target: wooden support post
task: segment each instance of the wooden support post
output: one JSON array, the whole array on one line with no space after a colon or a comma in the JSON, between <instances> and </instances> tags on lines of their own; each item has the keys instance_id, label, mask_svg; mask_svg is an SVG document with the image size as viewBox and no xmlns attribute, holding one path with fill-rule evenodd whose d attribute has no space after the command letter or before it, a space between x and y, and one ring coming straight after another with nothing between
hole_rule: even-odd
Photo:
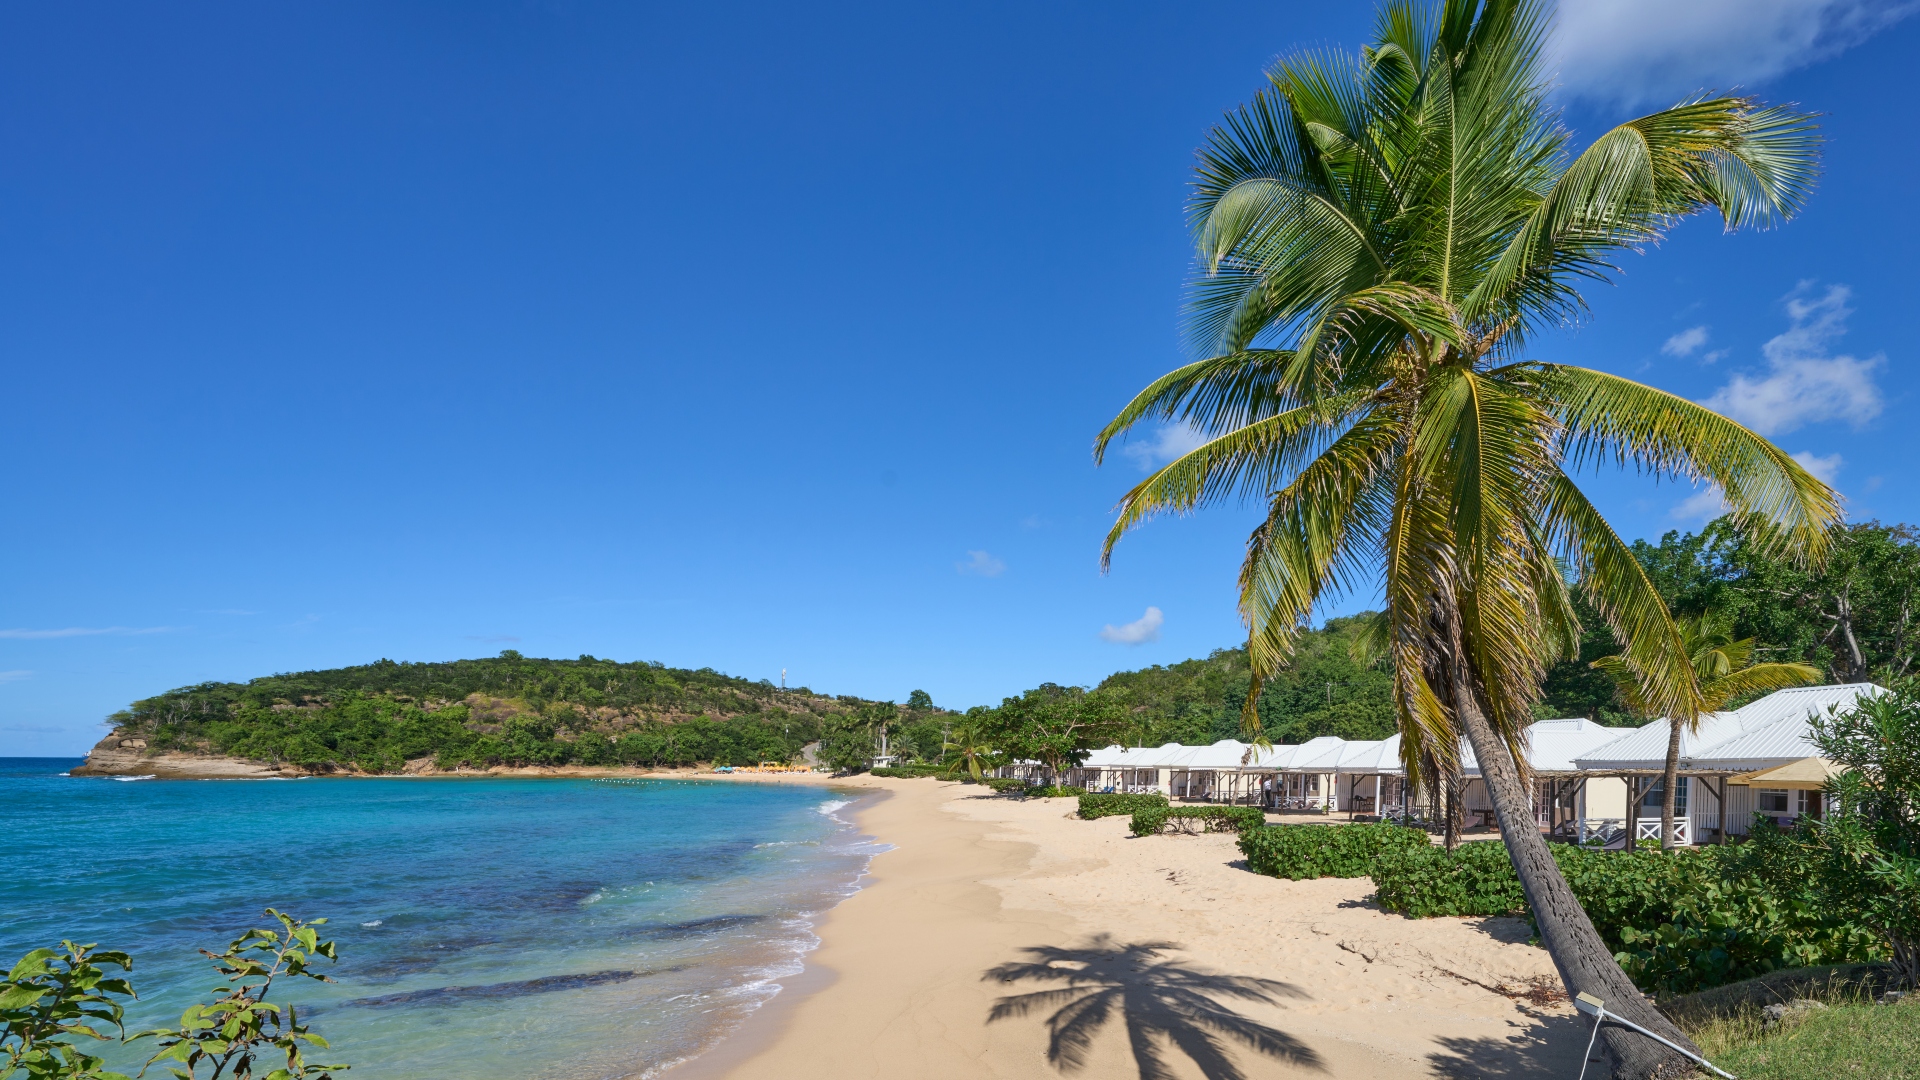
<instances>
[{"instance_id":1,"label":"wooden support post","mask_svg":"<svg viewBox=\"0 0 1920 1080\"><path fill-rule=\"evenodd\" d=\"M1641 777L1632 776L1625 778L1628 780L1627 827L1624 850L1629 851L1637 851L1637 829L1642 793L1640 789Z\"/></svg>"}]
</instances>

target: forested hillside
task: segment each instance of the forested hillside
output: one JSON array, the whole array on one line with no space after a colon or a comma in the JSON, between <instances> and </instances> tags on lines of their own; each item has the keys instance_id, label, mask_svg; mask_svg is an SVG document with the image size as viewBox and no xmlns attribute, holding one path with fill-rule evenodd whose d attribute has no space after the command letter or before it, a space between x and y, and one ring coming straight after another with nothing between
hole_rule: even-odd
<instances>
[{"instance_id":1,"label":"forested hillside","mask_svg":"<svg viewBox=\"0 0 1920 1080\"><path fill-rule=\"evenodd\" d=\"M410 759L431 757L442 767L506 764L671 765L705 761L728 763L787 760L828 725L875 706L858 698L819 696L803 688L788 691L712 671L672 669L656 663L526 658L511 650L493 658L427 663L380 662L356 667L268 676L243 683L204 683L141 700L111 719L121 736L144 740L150 750L181 749L293 764L312 769L351 768L374 772L397 771Z\"/></svg>"},{"instance_id":2,"label":"forested hillside","mask_svg":"<svg viewBox=\"0 0 1920 1080\"><path fill-rule=\"evenodd\" d=\"M1384 670L1355 663L1349 652L1360 619L1342 617L1304 634L1292 664L1263 688L1259 709L1267 737L1275 743L1295 743L1323 734L1352 739L1380 739L1394 731L1390 678ZM1244 648L1218 649L1205 658L1117 673L1103 680L1095 690L1120 696L1133 719L1132 744L1153 745L1171 741L1192 744L1207 743L1239 735L1240 716L1250 685L1250 671Z\"/></svg>"}]
</instances>

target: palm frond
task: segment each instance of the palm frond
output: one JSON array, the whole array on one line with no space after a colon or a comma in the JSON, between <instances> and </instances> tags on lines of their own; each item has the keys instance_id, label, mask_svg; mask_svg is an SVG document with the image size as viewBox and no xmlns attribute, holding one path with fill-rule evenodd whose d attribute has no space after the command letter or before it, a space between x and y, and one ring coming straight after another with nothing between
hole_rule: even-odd
<instances>
[{"instance_id":1,"label":"palm frond","mask_svg":"<svg viewBox=\"0 0 1920 1080\"><path fill-rule=\"evenodd\" d=\"M1565 428L1565 459L1572 470L1599 459L1638 466L1657 476L1676 476L1718 485L1742 528L1770 541L1771 553L1820 560L1829 545L1831 528L1842 519L1838 495L1777 446L1738 423L1676 395L1618 376L1581 367L1557 365L1540 367L1544 398Z\"/></svg>"}]
</instances>

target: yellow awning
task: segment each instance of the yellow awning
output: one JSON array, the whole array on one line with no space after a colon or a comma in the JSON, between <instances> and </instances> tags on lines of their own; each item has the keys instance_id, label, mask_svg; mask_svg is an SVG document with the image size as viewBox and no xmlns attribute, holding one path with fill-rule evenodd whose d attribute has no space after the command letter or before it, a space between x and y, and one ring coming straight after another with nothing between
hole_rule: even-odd
<instances>
[{"instance_id":1,"label":"yellow awning","mask_svg":"<svg viewBox=\"0 0 1920 1080\"><path fill-rule=\"evenodd\" d=\"M1845 768L1828 759L1812 757L1792 762L1769 769L1730 778L1734 781L1754 785L1762 784L1820 786L1832 777L1844 772Z\"/></svg>"}]
</instances>

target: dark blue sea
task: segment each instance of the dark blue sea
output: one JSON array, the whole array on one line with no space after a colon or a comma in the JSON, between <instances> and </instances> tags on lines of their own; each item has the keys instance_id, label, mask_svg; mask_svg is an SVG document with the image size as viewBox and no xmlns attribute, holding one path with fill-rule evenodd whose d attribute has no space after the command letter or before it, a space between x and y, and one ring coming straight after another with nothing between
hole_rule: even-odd
<instances>
[{"instance_id":1,"label":"dark blue sea","mask_svg":"<svg viewBox=\"0 0 1920 1080\"><path fill-rule=\"evenodd\" d=\"M325 917L340 954L332 984L287 985L284 993L334 1046L316 1059L349 1062L356 1078L589 1078L645 1075L705 1049L777 990L813 945L811 920L854 890L874 849L836 812L850 798L816 787L668 780L507 779L128 780L64 776L79 760L0 759L0 796L8 825L0 846L0 966L64 938L130 952L140 1000L129 1009L129 1031L168 1023L217 981L199 948L217 952L272 906L305 918ZM110 1061L138 1066L137 1053L109 1048Z\"/></svg>"}]
</instances>

